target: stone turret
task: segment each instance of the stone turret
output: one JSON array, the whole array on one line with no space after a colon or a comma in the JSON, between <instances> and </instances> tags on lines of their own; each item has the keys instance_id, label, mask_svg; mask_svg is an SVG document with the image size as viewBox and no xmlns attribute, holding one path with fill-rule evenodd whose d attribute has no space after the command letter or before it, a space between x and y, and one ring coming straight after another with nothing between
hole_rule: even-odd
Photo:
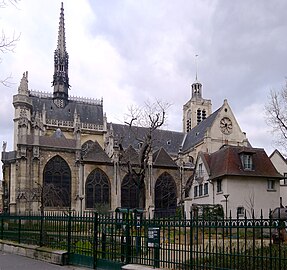
<instances>
[{"instance_id":1,"label":"stone turret","mask_svg":"<svg viewBox=\"0 0 287 270\"><path fill-rule=\"evenodd\" d=\"M18 94L14 95L13 98L13 105L15 109L14 122L14 150L17 150L17 146L19 143L24 144L26 143L26 138L29 133L30 133L31 127L31 115L32 105L31 101L29 97L28 82L28 71L24 72L18 88Z\"/></svg>"},{"instance_id":2,"label":"stone turret","mask_svg":"<svg viewBox=\"0 0 287 270\"><path fill-rule=\"evenodd\" d=\"M62 108L66 106L68 102L68 90L70 86L69 84L68 69L69 56L66 50L65 31L64 16L64 12L63 3L61 3L61 7L59 27L57 48L54 53L54 73L52 85L54 88L53 98L54 102L57 106L57 107Z\"/></svg>"}]
</instances>

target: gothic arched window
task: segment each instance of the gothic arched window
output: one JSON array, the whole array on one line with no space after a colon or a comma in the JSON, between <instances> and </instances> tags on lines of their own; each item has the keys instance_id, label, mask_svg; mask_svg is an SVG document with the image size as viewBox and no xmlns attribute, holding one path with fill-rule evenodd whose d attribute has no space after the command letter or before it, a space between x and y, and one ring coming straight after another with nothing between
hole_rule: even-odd
<instances>
[{"instance_id":1,"label":"gothic arched window","mask_svg":"<svg viewBox=\"0 0 287 270\"><path fill-rule=\"evenodd\" d=\"M206 110L202 110L202 120L206 119Z\"/></svg>"},{"instance_id":2,"label":"gothic arched window","mask_svg":"<svg viewBox=\"0 0 287 270\"><path fill-rule=\"evenodd\" d=\"M201 109L197 109L197 124L199 124L202 120L202 114Z\"/></svg>"},{"instance_id":3,"label":"gothic arched window","mask_svg":"<svg viewBox=\"0 0 287 270\"><path fill-rule=\"evenodd\" d=\"M69 207L71 202L71 171L68 164L64 159L59 156L55 156L47 162L44 169L43 178L43 193L44 206L53 207Z\"/></svg>"},{"instance_id":4,"label":"gothic arched window","mask_svg":"<svg viewBox=\"0 0 287 270\"><path fill-rule=\"evenodd\" d=\"M130 208L144 208L145 206L145 187L143 184L140 188L140 185L136 184L138 181L136 174L128 173L124 178L122 182L121 189L121 207Z\"/></svg>"},{"instance_id":5,"label":"gothic arched window","mask_svg":"<svg viewBox=\"0 0 287 270\"><path fill-rule=\"evenodd\" d=\"M191 120L192 114L190 109L187 113L186 126L186 131L189 132L192 128L192 127L191 124L192 126Z\"/></svg>"},{"instance_id":6,"label":"gothic arched window","mask_svg":"<svg viewBox=\"0 0 287 270\"><path fill-rule=\"evenodd\" d=\"M177 206L177 188L174 180L172 176L166 172L164 172L164 173L160 175L156 182L155 187L155 212L163 215L174 214Z\"/></svg>"},{"instance_id":7,"label":"gothic arched window","mask_svg":"<svg viewBox=\"0 0 287 270\"><path fill-rule=\"evenodd\" d=\"M87 179L85 187L86 201L86 208L94 208L97 206L101 206L106 205L110 206L110 185L109 180L107 176L103 171L99 169L94 169L89 175Z\"/></svg>"}]
</instances>

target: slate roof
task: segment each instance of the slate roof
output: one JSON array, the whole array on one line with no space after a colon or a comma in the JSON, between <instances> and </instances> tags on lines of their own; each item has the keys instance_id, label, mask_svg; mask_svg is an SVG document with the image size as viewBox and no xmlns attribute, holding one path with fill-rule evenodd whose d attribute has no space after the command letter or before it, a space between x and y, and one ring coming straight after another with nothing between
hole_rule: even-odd
<instances>
[{"instance_id":1,"label":"slate roof","mask_svg":"<svg viewBox=\"0 0 287 270\"><path fill-rule=\"evenodd\" d=\"M33 113L38 112L42 113L43 107L45 103L46 114L48 119L55 119L65 121L74 121L74 113L76 109L78 115L80 115L80 119L82 123L89 123L93 124L102 125L103 123L103 106L99 104L93 104L82 102L78 102L73 100L69 100L69 102L64 108L60 108L55 105L53 101L52 97L39 97L30 95L33 107Z\"/></svg>"},{"instance_id":2,"label":"slate roof","mask_svg":"<svg viewBox=\"0 0 287 270\"><path fill-rule=\"evenodd\" d=\"M281 179L282 175L278 173L276 169L267 155L264 149L258 148L254 148L234 146L224 146L219 150L211 154L205 154L203 155L206 160L210 170L210 179L214 179L220 177L228 175L231 176L244 176L255 177L276 178ZM254 168L253 170L244 170L240 157L241 153L248 153L252 154L252 160Z\"/></svg>"},{"instance_id":3,"label":"slate roof","mask_svg":"<svg viewBox=\"0 0 287 270\"><path fill-rule=\"evenodd\" d=\"M221 108L221 107L218 109L206 118L206 119L202 121L189 132L187 133L182 149L183 152L187 151L196 145L203 140L206 132L209 127L211 127Z\"/></svg>"},{"instance_id":4,"label":"slate roof","mask_svg":"<svg viewBox=\"0 0 287 270\"><path fill-rule=\"evenodd\" d=\"M128 148L124 150L123 155L121 161L124 163L129 161L133 164L139 164L139 155L137 151L136 151L130 144Z\"/></svg>"},{"instance_id":5,"label":"slate roof","mask_svg":"<svg viewBox=\"0 0 287 270\"><path fill-rule=\"evenodd\" d=\"M154 166L165 167L172 167L176 168L178 167L177 165L171 157L164 149L165 148L160 148L160 149L153 153L153 164Z\"/></svg>"},{"instance_id":6,"label":"slate roof","mask_svg":"<svg viewBox=\"0 0 287 270\"><path fill-rule=\"evenodd\" d=\"M166 152L167 152L171 155L177 155L182 145L186 133L167 130L156 129L154 132L153 150L157 150L161 148L164 148ZM137 138L143 139L147 132L147 128L133 126L131 129L126 125L110 123L109 128L112 126L114 133L114 139L119 141L117 142L123 145L122 146L125 150L128 146L132 146L135 149L139 149L139 141Z\"/></svg>"},{"instance_id":7,"label":"slate roof","mask_svg":"<svg viewBox=\"0 0 287 270\"><path fill-rule=\"evenodd\" d=\"M101 163L110 163L111 161L111 160L103 149L97 141L96 141L91 144L90 145L86 153L83 157L83 160L86 161L91 161Z\"/></svg>"},{"instance_id":8,"label":"slate roof","mask_svg":"<svg viewBox=\"0 0 287 270\"><path fill-rule=\"evenodd\" d=\"M76 140L72 139L68 139L63 136L62 137L58 137L53 135L51 136L39 136L39 144L42 148L44 146L56 148L62 148L75 149L76 147ZM34 136L32 135L28 135L27 138L27 144L29 145L33 145L34 143Z\"/></svg>"},{"instance_id":9,"label":"slate roof","mask_svg":"<svg viewBox=\"0 0 287 270\"><path fill-rule=\"evenodd\" d=\"M11 161L14 161L15 160L17 155L17 151L11 151L7 152L2 152L1 159L1 160L3 163Z\"/></svg>"}]
</instances>

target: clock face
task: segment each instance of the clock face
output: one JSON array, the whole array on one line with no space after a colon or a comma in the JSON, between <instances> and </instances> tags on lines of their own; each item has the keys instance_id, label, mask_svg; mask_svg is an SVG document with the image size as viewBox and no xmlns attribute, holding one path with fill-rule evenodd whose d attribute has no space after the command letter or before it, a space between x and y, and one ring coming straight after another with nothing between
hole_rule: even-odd
<instances>
[{"instance_id":1,"label":"clock face","mask_svg":"<svg viewBox=\"0 0 287 270\"><path fill-rule=\"evenodd\" d=\"M231 134L233 126L232 125L232 121L227 117L225 117L221 119L220 122L220 128L222 133L227 134L225 135Z\"/></svg>"}]
</instances>

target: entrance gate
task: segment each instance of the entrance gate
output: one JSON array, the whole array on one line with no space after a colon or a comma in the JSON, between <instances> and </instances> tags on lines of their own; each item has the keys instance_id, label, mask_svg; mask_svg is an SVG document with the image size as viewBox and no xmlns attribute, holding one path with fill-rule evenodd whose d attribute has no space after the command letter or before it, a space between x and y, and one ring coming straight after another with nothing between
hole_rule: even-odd
<instances>
[{"instance_id":1,"label":"entrance gate","mask_svg":"<svg viewBox=\"0 0 287 270\"><path fill-rule=\"evenodd\" d=\"M121 266L125 264L131 263L133 242L135 242L135 252L139 252L139 248L141 244L140 236L130 235L139 233L140 225L142 218L143 211L138 209L134 210L122 208L118 208L115 215L99 215L96 213L92 213L81 216L71 216L70 229L68 227L68 232L70 232L68 250L70 264L94 268L111 269L121 269ZM131 224L131 218L133 221Z\"/></svg>"}]
</instances>

